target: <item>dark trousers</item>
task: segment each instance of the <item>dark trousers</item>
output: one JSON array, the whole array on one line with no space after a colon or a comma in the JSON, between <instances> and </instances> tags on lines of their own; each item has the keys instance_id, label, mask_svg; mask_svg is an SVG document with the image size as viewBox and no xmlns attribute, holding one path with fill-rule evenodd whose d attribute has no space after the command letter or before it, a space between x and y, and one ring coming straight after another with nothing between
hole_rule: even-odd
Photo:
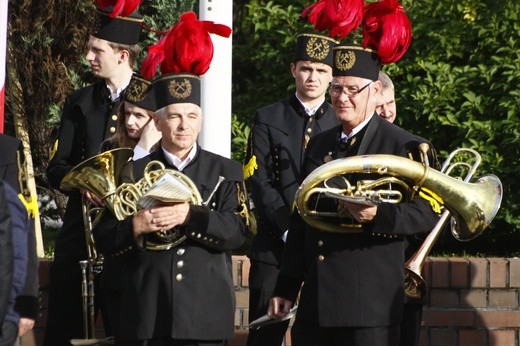
<instances>
[{"instance_id":1,"label":"dark trousers","mask_svg":"<svg viewBox=\"0 0 520 346\"><path fill-rule=\"evenodd\" d=\"M399 343L400 325L384 327L370 327L366 328L356 327L348 327L330 328L306 325L299 323L297 318L291 330L291 338L293 346L366 346L397 346Z\"/></svg>"},{"instance_id":2,"label":"dark trousers","mask_svg":"<svg viewBox=\"0 0 520 346\"><path fill-rule=\"evenodd\" d=\"M419 342L422 321L423 305L419 303L418 304L412 303L405 303L403 310L403 315L401 323L401 329L400 346L417 346Z\"/></svg>"},{"instance_id":3,"label":"dark trousers","mask_svg":"<svg viewBox=\"0 0 520 346\"><path fill-rule=\"evenodd\" d=\"M121 339L122 336L120 332L121 328L121 290L102 288L102 293L104 301L104 305L111 330L115 340L115 345L124 345Z\"/></svg>"},{"instance_id":4,"label":"dark trousers","mask_svg":"<svg viewBox=\"0 0 520 346\"><path fill-rule=\"evenodd\" d=\"M75 260L59 260L52 263L50 268L47 323L45 329L43 346L70 346L70 339L81 339L85 338L84 331L83 301L82 296L82 276L79 261ZM96 275L95 286L95 310L98 311L102 301L98 281L99 278ZM111 332L106 323L105 327L105 333L108 337ZM105 324L108 318L103 318Z\"/></svg>"},{"instance_id":5,"label":"dark trousers","mask_svg":"<svg viewBox=\"0 0 520 346\"><path fill-rule=\"evenodd\" d=\"M266 314L270 298L271 298L273 293L279 271L279 266L273 265L251 260L251 265L249 277L249 290L250 294L249 301L249 323ZM282 344L285 334L289 324L289 320L283 322L269 325L257 330L250 330L248 335L247 346L278 346Z\"/></svg>"},{"instance_id":6,"label":"dark trousers","mask_svg":"<svg viewBox=\"0 0 520 346\"><path fill-rule=\"evenodd\" d=\"M124 345L127 346L223 346L225 345L223 340L208 341L204 340L182 340L167 338L162 338L160 339L145 340L133 341L125 341Z\"/></svg>"}]
</instances>

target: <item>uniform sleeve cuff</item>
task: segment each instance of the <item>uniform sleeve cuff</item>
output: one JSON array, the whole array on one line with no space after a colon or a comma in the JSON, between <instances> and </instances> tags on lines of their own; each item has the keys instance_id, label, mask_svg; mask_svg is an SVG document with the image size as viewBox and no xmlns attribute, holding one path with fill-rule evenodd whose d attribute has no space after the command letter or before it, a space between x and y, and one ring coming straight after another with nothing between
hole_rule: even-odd
<instances>
[{"instance_id":1,"label":"uniform sleeve cuff","mask_svg":"<svg viewBox=\"0 0 520 346\"><path fill-rule=\"evenodd\" d=\"M279 274L274 291L273 296L276 297L282 297L290 300L293 302L295 302L300 289L301 283L293 278L283 274Z\"/></svg>"},{"instance_id":2,"label":"uniform sleeve cuff","mask_svg":"<svg viewBox=\"0 0 520 346\"><path fill-rule=\"evenodd\" d=\"M209 210L206 206L190 205L190 218L186 226L187 230L195 230L199 233L205 233L208 228L209 222Z\"/></svg>"},{"instance_id":3,"label":"uniform sleeve cuff","mask_svg":"<svg viewBox=\"0 0 520 346\"><path fill-rule=\"evenodd\" d=\"M37 319L39 313L38 298L31 296L17 296L15 304L15 310L19 313L21 317L23 317L35 320Z\"/></svg>"}]
</instances>

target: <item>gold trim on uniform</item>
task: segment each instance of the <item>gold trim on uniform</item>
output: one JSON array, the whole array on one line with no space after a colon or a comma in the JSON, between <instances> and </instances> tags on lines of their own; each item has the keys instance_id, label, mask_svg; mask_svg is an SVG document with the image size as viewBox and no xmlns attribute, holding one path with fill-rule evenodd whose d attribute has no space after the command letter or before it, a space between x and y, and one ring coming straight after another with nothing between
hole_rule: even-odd
<instances>
[{"instance_id":1,"label":"gold trim on uniform","mask_svg":"<svg viewBox=\"0 0 520 346\"><path fill-rule=\"evenodd\" d=\"M127 17L118 15L114 18L111 18L112 20L116 19L128 21L133 22L144 22L144 19L139 17ZM110 13L97 9L96 12L101 15L103 15L107 17L111 17L109 15Z\"/></svg>"},{"instance_id":2,"label":"gold trim on uniform","mask_svg":"<svg viewBox=\"0 0 520 346\"><path fill-rule=\"evenodd\" d=\"M168 89L170 93L171 96L178 99L185 99L189 97L191 95L192 91L192 86L189 80L185 78L183 81L179 82L178 81L174 79L170 81Z\"/></svg>"},{"instance_id":3,"label":"gold trim on uniform","mask_svg":"<svg viewBox=\"0 0 520 346\"><path fill-rule=\"evenodd\" d=\"M354 65L356 61L356 57L354 52L350 51L343 53L342 52L338 50L335 56L335 64L336 66L339 70L344 71L351 69Z\"/></svg>"}]
</instances>

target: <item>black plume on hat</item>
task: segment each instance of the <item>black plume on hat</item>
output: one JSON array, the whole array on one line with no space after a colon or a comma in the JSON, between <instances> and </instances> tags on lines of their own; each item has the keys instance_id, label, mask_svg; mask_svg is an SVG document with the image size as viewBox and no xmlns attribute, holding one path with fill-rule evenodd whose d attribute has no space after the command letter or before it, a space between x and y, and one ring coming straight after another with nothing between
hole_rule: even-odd
<instances>
[{"instance_id":1,"label":"black plume on hat","mask_svg":"<svg viewBox=\"0 0 520 346\"><path fill-rule=\"evenodd\" d=\"M95 37L116 43L132 45L139 43L140 34L143 21L143 17L137 12L137 8L142 0L97 0L98 6L94 23L92 29L91 34Z\"/></svg>"}]
</instances>

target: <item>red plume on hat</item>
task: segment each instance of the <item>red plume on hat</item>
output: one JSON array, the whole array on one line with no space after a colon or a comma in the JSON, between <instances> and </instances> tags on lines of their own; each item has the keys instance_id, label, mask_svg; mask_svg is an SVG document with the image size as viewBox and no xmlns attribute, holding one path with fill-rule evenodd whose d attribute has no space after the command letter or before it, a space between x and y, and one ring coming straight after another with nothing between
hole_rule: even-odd
<instances>
[{"instance_id":1,"label":"red plume on hat","mask_svg":"<svg viewBox=\"0 0 520 346\"><path fill-rule=\"evenodd\" d=\"M329 30L329 37L336 37L340 40L344 38L353 30L360 26L362 19L364 0L320 0L315 3L305 8L302 13L302 17L306 17L308 14L308 20L310 23L315 25L315 29L319 31Z\"/></svg>"},{"instance_id":2,"label":"red plume on hat","mask_svg":"<svg viewBox=\"0 0 520 346\"><path fill-rule=\"evenodd\" d=\"M135 11L140 4L142 0L96 0L99 7L104 10L108 7L113 7L112 11L109 15L109 17L114 18L120 15L126 17Z\"/></svg>"},{"instance_id":3,"label":"red plume on hat","mask_svg":"<svg viewBox=\"0 0 520 346\"><path fill-rule=\"evenodd\" d=\"M182 14L180 17L180 22L172 27L165 37L164 37L156 44L149 47L148 54L142 64L141 74L146 78L150 78L154 76L157 67L160 63L160 69L162 74L178 73L188 73L198 75L202 75L208 70L213 57L214 49L210 33L225 37L229 37L232 31L228 26L208 21L204 21L198 20L195 13L191 11Z\"/></svg>"},{"instance_id":4,"label":"red plume on hat","mask_svg":"<svg viewBox=\"0 0 520 346\"><path fill-rule=\"evenodd\" d=\"M363 46L376 50L381 60L381 64L388 64L398 61L404 54L410 45L412 36L411 24L407 16L404 12L403 7L397 0L383 0L368 4L364 7L363 25Z\"/></svg>"}]
</instances>

